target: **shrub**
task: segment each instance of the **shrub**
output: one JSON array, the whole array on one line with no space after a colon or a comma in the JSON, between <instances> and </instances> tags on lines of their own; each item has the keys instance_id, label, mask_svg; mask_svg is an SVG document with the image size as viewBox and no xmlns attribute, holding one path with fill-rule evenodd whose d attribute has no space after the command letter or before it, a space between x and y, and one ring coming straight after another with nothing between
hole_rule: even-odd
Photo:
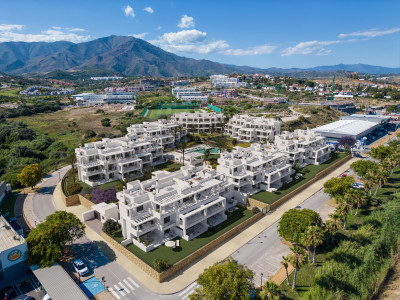
<instances>
[{"instance_id":1,"label":"shrub","mask_svg":"<svg viewBox=\"0 0 400 300\"><path fill-rule=\"evenodd\" d=\"M86 199L91 200L91 198L90 194L88 194L84 196Z\"/></svg>"},{"instance_id":2,"label":"shrub","mask_svg":"<svg viewBox=\"0 0 400 300\"><path fill-rule=\"evenodd\" d=\"M71 183L67 185L67 190L69 194L69 195L73 195L78 194L81 192L82 188L82 187L79 183L75 182Z\"/></svg>"},{"instance_id":3,"label":"shrub","mask_svg":"<svg viewBox=\"0 0 400 300\"><path fill-rule=\"evenodd\" d=\"M260 212L260 209L257 207L253 207L252 210L253 215L254 215Z\"/></svg>"},{"instance_id":4,"label":"shrub","mask_svg":"<svg viewBox=\"0 0 400 300\"><path fill-rule=\"evenodd\" d=\"M103 232L104 232L110 235L112 234L119 229L120 229L121 226L120 225L117 221L110 219L108 219L103 225L103 229L102 227Z\"/></svg>"},{"instance_id":5,"label":"shrub","mask_svg":"<svg viewBox=\"0 0 400 300\"><path fill-rule=\"evenodd\" d=\"M168 261L160 258L158 258L154 260L153 263L154 266L157 271L160 272L164 271L170 267L170 265Z\"/></svg>"},{"instance_id":6,"label":"shrub","mask_svg":"<svg viewBox=\"0 0 400 300\"><path fill-rule=\"evenodd\" d=\"M95 137L97 134L92 130L87 130L85 133L84 139L85 137L86 139Z\"/></svg>"},{"instance_id":7,"label":"shrub","mask_svg":"<svg viewBox=\"0 0 400 300\"><path fill-rule=\"evenodd\" d=\"M93 202L96 204L105 202L106 203L113 202L117 201L115 188L110 188L102 189L98 187L94 187L90 195Z\"/></svg>"}]
</instances>

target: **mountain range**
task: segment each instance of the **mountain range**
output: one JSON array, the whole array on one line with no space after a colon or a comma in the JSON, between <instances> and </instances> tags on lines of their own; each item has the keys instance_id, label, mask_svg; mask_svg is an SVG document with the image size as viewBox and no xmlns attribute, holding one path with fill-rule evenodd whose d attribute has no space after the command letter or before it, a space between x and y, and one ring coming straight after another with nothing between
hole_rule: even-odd
<instances>
[{"instance_id":1,"label":"mountain range","mask_svg":"<svg viewBox=\"0 0 400 300\"><path fill-rule=\"evenodd\" d=\"M303 76L305 74L325 74L339 71L378 74L400 74L400 68L391 68L368 65L364 64L325 66L304 69L294 68L287 69L275 68L266 69L223 64L207 60L198 60L179 56L163 50L143 40L132 37L120 36L110 36L82 43L74 43L61 41L52 43L40 42L6 42L0 43L0 72L17 75L38 73L42 74L58 70L63 71L69 71L91 69L113 71L120 74L128 76L173 77L182 76L198 76L215 74L246 73L291 74Z\"/></svg>"}]
</instances>

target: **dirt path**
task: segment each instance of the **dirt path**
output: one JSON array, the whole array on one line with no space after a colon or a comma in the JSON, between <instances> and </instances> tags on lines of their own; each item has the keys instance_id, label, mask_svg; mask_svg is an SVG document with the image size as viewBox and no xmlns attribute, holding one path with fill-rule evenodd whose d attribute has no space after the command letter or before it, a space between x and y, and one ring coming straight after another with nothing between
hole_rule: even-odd
<instances>
[{"instance_id":1,"label":"dirt path","mask_svg":"<svg viewBox=\"0 0 400 300\"><path fill-rule=\"evenodd\" d=\"M400 299L400 256L398 255L396 264L394 266L389 272L388 277L385 282L381 292L380 293L375 299L379 300Z\"/></svg>"}]
</instances>

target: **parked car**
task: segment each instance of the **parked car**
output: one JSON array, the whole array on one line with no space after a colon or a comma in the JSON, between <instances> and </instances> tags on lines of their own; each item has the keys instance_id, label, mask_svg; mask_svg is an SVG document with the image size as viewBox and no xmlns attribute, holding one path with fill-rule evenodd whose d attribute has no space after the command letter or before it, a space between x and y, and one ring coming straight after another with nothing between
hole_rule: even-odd
<instances>
[{"instance_id":1,"label":"parked car","mask_svg":"<svg viewBox=\"0 0 400 300\"><path fill-rule=\"evenodd\" d=\"M83 276L89 272L89 270L83 261L79 259L76 259L73 263L73 267L76 272L81 276Z\"/></svg>"},{"instance_id":2,"label":"parked car","mask_svg":"<svg viewBox=\"0 0 400 300\"><path fill-rule=\"evenodd\" d=\"M343 175L342 173L342 177L347 177L347 174L344 173Z\"/></svg>"},{"instance_id":3,"label":"parked car","mask_svg":"<svg viewBox=\"0 0 400 300\"><path fill-rule=\"evenodd\" d=\"M34 297L23 294L24 295L17 296L19 297L12 299L15 300L35 300L35 299Z\"/></svg>"},{"instance_id":4,"label":"parked car","mask_svg":"<svg viewBox=\"0 0 400 300\"><path fill-rule=\"evenodd\" d=\"M41 300L52 300L50 296L47 294L43 297L43 299Z\"/></svg>"},{"instance_id":5,"label":"parked car","mask_svg":"<svg viewBox=\"0 0 400 300\"><path fill-rule=\"evenodd\" d=\"M14 289L10 286L6 286L0 290L0 299L4 300L8 300L13 298L17 296L17 294Z\"/></svg>"}]
</instances>

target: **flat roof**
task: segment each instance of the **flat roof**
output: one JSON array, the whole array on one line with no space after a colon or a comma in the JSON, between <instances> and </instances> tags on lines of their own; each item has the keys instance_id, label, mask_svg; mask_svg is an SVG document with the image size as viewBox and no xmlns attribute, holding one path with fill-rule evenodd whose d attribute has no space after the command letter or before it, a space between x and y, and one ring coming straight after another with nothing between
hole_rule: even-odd
<instances>
[{"instance_id":1,"label":"flat roof","mask_svg":"<svg viewBox=\"0 0 400 300\"><path fill-rule=\"evenodd\" d=\"M14 229L6 220L3 216L0 216L0 252L4 251L22 244L26 242L25 241L24 238L17 233Z\"/></svg>"},{"instance_id":2,"label":"flat roof","mask_svg":"<svg viewBox=\"0 0 400 300\"><path fill-rule=\"evenodd\" d=\"M37 265L31 265L30 267L37 278L43 286L48 294L52 299L63 300L68 300L72 299L77 300L87 300L89 299L85 294L62 267L56 263L51 266L45 268L41 268Z\"/></svg>"},{"instance_id":3,"label":"flat roof","mask_svg":"<svg viewBox=\"0 0 400 300\"><path fill-rule=\"evenodd\" d=\"M325 132L323 133L328 133L346 135L358 135L363 133L378 125L376 122L358 120L341 120L311 129L319 133Z\"/></svg>"},{"instance_id":4,"label":"flat roof","mask_svg":"<svg viewBox=\"0 0 400 300\"><path fill-rule=\"evenodd\" d=\"M349 116L344 116L340 118L343 120L362 120L371 122L380 123L383 121L387 121L390 120L391 117L390 116L382 115L373 115L357 114L353 114Z\"/></svg>"}]
</instances>

